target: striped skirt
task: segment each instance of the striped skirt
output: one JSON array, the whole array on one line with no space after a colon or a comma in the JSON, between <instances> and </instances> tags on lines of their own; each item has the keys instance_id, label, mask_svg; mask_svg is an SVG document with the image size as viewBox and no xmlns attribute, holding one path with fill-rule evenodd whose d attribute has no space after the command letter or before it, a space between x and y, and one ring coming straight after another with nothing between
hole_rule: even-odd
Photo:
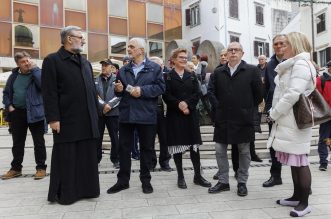
<instances>
[{"instance_id":1,"label":"striped skirt","mask_svg":"<svg viewBox=\"0 0 331 219\"><path fill-rule=\"evenodd\" d=\"M193 147L193 150L197 152L198 149L200 145L199 144L195 144L193 145L182 145L168 146L168 150L171 155L173 154L182 153L188 150L192 147Z\"/></svg>"}]
</instances>

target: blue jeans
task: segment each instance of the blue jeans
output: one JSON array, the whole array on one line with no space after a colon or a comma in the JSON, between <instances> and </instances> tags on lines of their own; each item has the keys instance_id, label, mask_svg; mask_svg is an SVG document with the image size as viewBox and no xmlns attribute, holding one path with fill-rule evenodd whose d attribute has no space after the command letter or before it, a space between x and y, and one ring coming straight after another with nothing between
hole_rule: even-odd
<instances>
[{"instance_id":1,"label":"blue jeans","mask_svg":"<svg viewBox=\"0 0 331 219\"><path fill-rule=\"evenodd\" d=\"M320 164L328 164L328 159L327 161L328 155L328 148L324 141L324 139L329 138L331 137L331 121L330 121L320 124L319 132L320 138L319 136L318 151L320 159Z\"/></svg>"}]
</instances>

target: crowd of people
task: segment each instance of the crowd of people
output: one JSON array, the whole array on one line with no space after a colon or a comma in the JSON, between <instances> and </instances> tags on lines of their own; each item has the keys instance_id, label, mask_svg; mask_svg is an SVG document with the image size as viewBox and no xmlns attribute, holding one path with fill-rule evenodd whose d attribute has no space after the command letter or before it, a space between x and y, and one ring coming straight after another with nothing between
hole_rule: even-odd
<instances>
[{"instance_id":1,"label":"crowd of people","mask_svg":"<svg viewBox=\"0 0 331 219\"><path fill-rule=\"evenodd\" d=\"M208 57L196 55L189 61L188 51L182 47L173 50L167 68L160 57L145 57L145 39L133 38L128 41L128 56L123 59L124 64L121 68L109 58L101 61L101 74L94 79L91 64L81 54L85 41L81 28L69 25L61 30L61 49L45 57L41 70L32 62L29 53L19 52L14 56L17 66L5 85L3 102L8 112L7 118L11 126L13 142L13 159L10 169L1 179L10 179L21 175L27 129L30 129L35 147L36 174L34 179L43 179L46 175L46 152L43 134L47 131L47 124L52 129L54 143L52 152L48 201L67 205L83 198L97 198L100 194L98 166L102 158L102 144L105 127L107 127L111 142L110 160L118 171L116 183L107 190L108 195L130 188L131 166L131 158L140 159L140 179L143 193L149 194L153 192L151 171L157 166L157 156L155 150L155 139L158 134L160 148L159 163L162 171L172 171L168 161L173 157L177 172L177 186L181 189L187 189L182 162L183 153L189 151L194 171L193 183L206 188L211 194L230 190L227 148L231 145L233 168L237 182L237 196L248 196L247 183L251 161L262 162L255 152L255 132L261 132L261 114L266 113L270 133L267 145L269 149L272 163L270 171L271 177L263 184L263 188L282 184L281 171L282 164L290 166L294 188L292 197L276 200L277 205L294 207L289 214L294 217L303 216L311 212L308 201L311 190L311 177L308 158L310 147L312 128L298 129L293 113L293 106L298 100L300 94L310 93L315 87L316 70L310 58L312 47L304 34L295 32L284 35L276 35L273 39L273 48L275 53L268 62L265 55L258 56L259 66L252 65L242 60L244 49L239 42L231 42L220 54L220 63L212 73L207 73ZM201 100L214 126L214 139L218 171L213 178L218 181L214 186L202 176L199 150L202 145L197 105ZM321 156L320 170L326 170L328 153L326 144L331 132L331 122L320 125L319 151ZM331 62L327 64L328 72L317 78L317 87L331 106ZM137 154L137 141L139 141L139 154Z\"/></svg>"}]
</instances>

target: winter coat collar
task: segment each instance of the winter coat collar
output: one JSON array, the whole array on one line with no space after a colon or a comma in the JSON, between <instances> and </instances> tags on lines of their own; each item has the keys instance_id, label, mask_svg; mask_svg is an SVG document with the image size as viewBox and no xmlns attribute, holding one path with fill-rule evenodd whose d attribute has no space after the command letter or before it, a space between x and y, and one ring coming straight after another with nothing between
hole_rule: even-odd
<instances>
[{"instance_id":1,"label":"winter coat collar","mask_svg":"<svg viewBox=\"0 0 331 219\"><path fill-rule=\"evenodd\" d=\"M280 75L286 73L289 68L292 68L296 61L303 60L310 61L310 54L306 52L304 52L295 56L284 61L277 65L277 68L276 66L275 71Z\"/></svg>"}]
</instances>

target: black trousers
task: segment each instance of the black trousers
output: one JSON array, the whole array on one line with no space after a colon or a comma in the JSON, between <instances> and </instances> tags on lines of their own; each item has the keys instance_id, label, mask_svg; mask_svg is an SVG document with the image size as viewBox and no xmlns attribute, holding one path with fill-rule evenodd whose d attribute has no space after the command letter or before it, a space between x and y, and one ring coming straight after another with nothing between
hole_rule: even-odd
<instances>
[{"instance_id":1,"label":"black trousers","mask_svg":"<svg viewBox=\"0 0 331 219\"><path fill-rule=\"evenodd\" d=\"M119 145L120 165L120 169L117 175L118 183L123 184L129 184L131 169L131 148L133 144L134 136L134 130L136 129L138 134L140 145L140 179L143 184L150 183L151 179L150 171L149 170L152 165L152 157L154 153L154 145L156 134L156 125L127 123L119 123Z\"/></svg>"},{"instance_id":2,"label":"black trousers","mask_svg":"<svg viewBox=\"0 0 331 219\"><path fill-rule=\"evenodd\" d=\"M270 155L272 163L271 165L270 172L271 176L275 177L276 178L281 178L281 173L282 165L277 159L275 156L275 151L271 146L269 150L270 151ZM272 127L272 123L268 123L269 129L269 134L271 131Z\"/></svg>"},{"instance_id":3,"label":"black trousers","mask_svg":"<svg viewBox=\"0 0 331 219\"><path fill-rule=\"evenodd\" d=\"M13 145L12 149L13 159L11 163L11 169L18 171L21 171L23 166L22 165L24 154L25 143L27 134L27 129L29 128L33 139L34 147L34 152L36 165L36 169L46 169L46 163L45 165L46 157L46 150L44 137L45 127L44 120L38 122L32 123L27 123L27 114L26 109L16 109L10 113L11 123L11 129L12 133Z\"/></svg>"},{"instance_id":4,"label":"black trousers","mask_svg":"<svg viewBox=\"0 0 331 219\"><path fill-rule=\"evenodd\" d=\"M159 163L161 167L163 166L167 166L169 163L170 158L171 160L171 156L168 151L167 142L166 123L166 119L163 113L163 111L159 110L157 116L157 133L159 141L160 148ZM152 168L155 168L157 163L157 158L155 150L152 158Z\"/></svg>"},{"instance_id":5,"label":"black trousers","mask_svg":"<svg viewBox=\"0 0 331 219\"><path fill-rule=\"evenodd\" d=\"M102 146L103 138L105 127L106 125L111 141L111 148L110 159L112 163L115 163L119 161L119 155L118 151L119 145L119 136L118 138L119 127L118 116L101 116L103 117L99 117L99 127L100 137L98 142L97 153L98 162L100 163L100 162L102 158Z\"/></svg>"}]
</instances>

